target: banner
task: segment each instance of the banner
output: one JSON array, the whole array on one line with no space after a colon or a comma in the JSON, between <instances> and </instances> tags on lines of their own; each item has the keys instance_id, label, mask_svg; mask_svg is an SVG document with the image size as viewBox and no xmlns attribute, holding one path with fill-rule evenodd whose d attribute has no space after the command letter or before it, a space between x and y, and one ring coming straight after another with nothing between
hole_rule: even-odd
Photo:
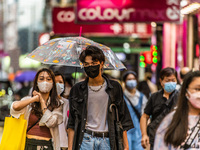
<instances>
[{"instance_id":1,"label":"banner","mask_svg":"<svg viewBox=\"0 0 200 150\"><path fill-rule=\"evenodd\" d=\"M76 24L74 23L75 19L75 13L73 7L63 8L59 8L55 7L54 9L53 7L53 32L56 34L74 34L78 35L80 30L81 25L82 27L82 34L87 34L95 36L112 36L116 35L125 36L133 36L142 38L143 37L150 37L152 34L151 24L141 23L125 23L121 24L117 23L109 24L90 24L92 25L84 24Z\"/></svg>"},{"instance_id":2,"label":"banner","mask_svg":"<svg viewBox=\"0 0 200 150\"><path fill-rule=\"evenodd\" d=\"M76 11L77 17L76 21L80 23L94 23L105 22L109 23L118 22L178 22L180 17L180 0L77 0L77 9Z\"/></svg>"}]
</instances>

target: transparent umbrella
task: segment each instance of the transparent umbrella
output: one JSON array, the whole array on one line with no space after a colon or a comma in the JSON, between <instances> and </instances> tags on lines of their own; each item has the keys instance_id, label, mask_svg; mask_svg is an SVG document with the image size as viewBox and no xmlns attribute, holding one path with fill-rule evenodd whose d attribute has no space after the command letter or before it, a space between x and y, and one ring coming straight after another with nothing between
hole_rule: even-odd
<instances>
[{"instance_id":1,"label":"transparent umbrella","mask_svg":"<svg viewBox=\"0 0 200 150\"><path fill-rule=\"evenodd\" d=\"M112 50L108 47L104 45L95 42L89 39L82 37L78 36L80 37L71 37L59 38L53 39L49 41L38 47L27 56L27 57L41 62L45 64L72 66L76 67L80 67L83 65L82 64L79 60L79 56L82 51L89 45L91 45L96 46L102 50L105 56L105 61L104 68L109 69L117 69L115 70L125 69L125 67Z\"/></svg>"}]
</instances>

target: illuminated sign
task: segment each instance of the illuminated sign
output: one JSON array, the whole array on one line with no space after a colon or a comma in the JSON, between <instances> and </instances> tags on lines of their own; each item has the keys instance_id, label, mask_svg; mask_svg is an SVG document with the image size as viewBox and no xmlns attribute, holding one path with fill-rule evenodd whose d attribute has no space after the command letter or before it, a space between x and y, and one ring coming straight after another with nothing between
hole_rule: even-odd
<instances>
[{"instance_id":1,"label":"illuminated sign","mask_svg":"<svg viewBox=\"0 0 200 150\"><path fill-rule=\"evenodd\" d=\"M148 0L95 0L77 0L76 19L79 23L83 22L88 24L91 23L108 22L106 23L123 22L178 22L180 18L180 0L152 0L154 1Z\"/></svg>"}]
</instances>

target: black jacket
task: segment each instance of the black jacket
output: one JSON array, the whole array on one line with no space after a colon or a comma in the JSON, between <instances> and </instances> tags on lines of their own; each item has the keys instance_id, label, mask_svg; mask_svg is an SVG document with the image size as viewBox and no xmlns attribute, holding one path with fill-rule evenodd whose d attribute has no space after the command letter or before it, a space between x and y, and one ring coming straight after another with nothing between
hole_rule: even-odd
<instances>
[{"instance_id":1,"label":"black jacket","mask_svg":"<svg viewBox=\"0 0 200 150\"><path fill-rule=\"evenodd\" d=\"M147 128L147 132L149 137L150 143L152 146L154 143L154 142L156 131L159 125L165 116L172 110L173 110L177 103L179 92L176 90L171 93L168 100L164 97L163 96L164 90L162 89L155 93L153 93L148 101L146 106L144 110L144 113L150 116L151 116L151 122L148 126ZM167 106L166 103L170 101L170 102Z\"/></svg>"},{"instance_id":2,"label":"black jacket","mask_svg":"<svg viewBox=\"0 0 200 150\"><path fill-rule=\"evenodd\" d=\"M79 150L82 142L84 133L87 116L87 110L88 88L88 77L85 81L81 82L78 83L73 86L70 92L69 100L70 104L69 118L68 123L68 128L70 128L74 129L74 131L73 150ZM109 95L108 106L108 117L107 115L108 121L109 138L110 142L111 150L115 150L117 149L116 145L115 134L116 136L114 122L114 118L109 110L109 108L110 104L114 103L118 108L119 118L122 124L123 128L123 130L128 130L134 127L127 107L125 102L123 98L123 94L121 86L117 81L107 79L105 76L103 76L107 83L106 93Z\"/></svg>"}]
</instances>

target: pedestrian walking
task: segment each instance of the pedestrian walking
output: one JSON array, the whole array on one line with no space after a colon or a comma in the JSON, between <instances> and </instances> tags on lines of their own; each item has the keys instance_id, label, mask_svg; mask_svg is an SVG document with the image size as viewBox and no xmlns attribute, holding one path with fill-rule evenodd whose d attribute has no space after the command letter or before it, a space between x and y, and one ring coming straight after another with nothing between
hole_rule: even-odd
<instances>
[{"instance_id":1,"label":"pedestrian walking","mask_svg":"<svg viewBox=\"0 0 200 150\"><path fill-rule=\"evenodd\" d=\"M62 123L57 127L59 127L60 143L61 150L67 150L68 146L68 139L67 130L68 114L67 116L69 109L69 103L68 99L64 98L64 95L63 97L65 90L65 80L64 76L60 73L58 72L53 73L55 74L55 78L57 91L58 95L60 98L65 103L61 106L63 106L63 123Z\"/></svg>"},{"instance_id":2,"label":"pedestrian walking","mask_svg":"<svg viewBox=\"0 0 200 150\"><path fill-rule=\"evenodd\" d=\"M72 79L74 78L70 77L66 77L65 75L65 89L63 95L62 93L62 97L65 97L63 98L68 99L70 91L73 85Z\"/></svg>"},{"instance_id":3,"label":"pedestrian walking","mask_svg":"<svg viewBox=\"0 0 200 150\"><path fill-rule=\"evenodd\" d=\"M179 99L178 100L177 109L172 112L164 118L157 131L155 140L154 149L157 150L176 150L185 149L189 150L196 149L200 149L200 140L199 142L200 136L200 102L200 71L196 71L194 72L189 72L184 78L180 93Z\"/></svg>"},{"instance_id":4,"label":"pedestrian walking","mask_svg":"<svg viewBox=\"0 0 200 150\"><path fill-rule=\"evenodd\" d=\"M162 89L155 93L153 93L148 101L146 106L144 110L144 113L141 118L140 123L141 130L142 134L142 140L141 142L143 147L146 148L149 143L152 150L153 148L154 141L156 130L162 120L176 105L177 100L178 92L175 88L176 88L177 80L177 73L175 69L170 67L169 67L162 69L160 73L160 83L162 87ZM151 117L151 121L147 128L147 122L150 117Z\"/></svg>"},{"instance_id":5,"label":"pedestrian walking","mask_svg":"<svg viewBox=\"0 0 200 150\"><path fill-rule=\"evenodd\" d=\"M138 84L137 76L136 72L132 71L128 71L123 74L122 79L125 84L124 94L124 98L129 110L132 120L134 123L134 128L129 130L127 133L128 138L129 148L131 150L143 150L143 148L141 144L141 139L142 137L140 127L140 118L143 113L145 107L147 102L147 99L145 95L137 90L137 82Z\"/></svg>"},{"instance_id":6,"label":"pedestrian walking","mask_svg":"<svg viewBox=\"0 0 200 150\"><path fill-rule=\"evenodd\" d=\"M180 85L182 85L184 78L189 71L190 73L191 69L188 67L183 67L182 69L181 67L180 74Z\"/></svg>"},{"instance_id":7,"label":"pedestrian walking","mask_svg":"<svg viewBox=\"0 0 200 150\"><path fill-rule=\"evenodd\" d=\"M16 101L12 103L11 107L10 114L16 118L20 118L20 115L24 114L24 118L28 121L27 134L26 142L25 146L25 150L40 149L45 150L43 149L54 150L60 150L60 141L59 136L58 125L63 122L62 111L62 105L63 103L61 99L59 99L57 94L56 87L55 77L52 71L46 68L43 68L38 71L34 80L34 82L32 96L28 96L23 98L19 101ZM53 145L52 143L53 140Z\"/></svg>"},{"instance_id":8,"label":"pedestrian walking","mask_svg":"<svg viewBox=\"0 0 200 150\"><path fill-rule=\"evenodd\" d=\"M146 72L145 75L145 80L139 82L137 88L138 90L144 94L145 94L145 95L149 100L149 96L150 97L152 93L154 93L158 91L157 86L151 81L152 75L152 73L148 72Z\"/></svg>"},{"instance_id":9,"label":"pedestrian walking","mask_svg":"<svg viewBox=\"0 0 200 150\"><path fill-rule=\"evenodd\" d=\"M116 140L120 141L122 139L116 139L116 134L120 132L115 132L115 121L116 119L112 112L108 110L111 106L115 105L118 111L117 116L118 116L123 128L123 142L124 150L128 148L127 131L134 127L127 107L125 102L123 98L123 94L121 86L117 81L111 80L102 75L105 57L101 49L97 47L93 46L88 46L80 55L79 59L83 63L84 69L88 77L83 81L76 84L72 87L69 98L70 106L70 110L68 124L68 138L69 150L108 150L117 150L118 141L117 143Z\"/></svg>"}]
</instances>

